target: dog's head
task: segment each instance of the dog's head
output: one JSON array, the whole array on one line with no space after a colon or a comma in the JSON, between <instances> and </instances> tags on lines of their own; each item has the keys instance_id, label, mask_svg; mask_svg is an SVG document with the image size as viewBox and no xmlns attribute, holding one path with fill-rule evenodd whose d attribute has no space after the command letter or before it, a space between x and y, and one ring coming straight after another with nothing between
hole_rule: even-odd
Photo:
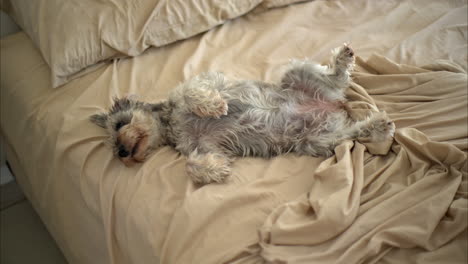
<instances>
[{"instance_id":1,"label":"dog's head","mask_svg":"<svg viewBox=\"0 0 468 264\"><path fill-rule=\"evenodd\" d=\"M109 142L113 149L114 154L127 166L130 166L137 162L142 162L156 148L164 144L164 140L162 132L163 130L156 105L146 103L128 98L114 99L114 103L108 113L103 113L92 115L89 120L97 125L106 129L110 137Z\"/></svg>"}]
</instances>

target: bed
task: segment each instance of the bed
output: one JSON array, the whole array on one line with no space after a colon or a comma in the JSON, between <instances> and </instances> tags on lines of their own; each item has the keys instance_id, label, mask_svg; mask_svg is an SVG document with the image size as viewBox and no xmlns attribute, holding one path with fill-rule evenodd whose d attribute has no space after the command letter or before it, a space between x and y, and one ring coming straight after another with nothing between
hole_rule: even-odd
<instances>
[{"instance_id":1,"label":"bed","mask_svg":"<svg viewBox=\"0 0 468 264\"><path fill-rule=\"evenodd\" d=\"M468 205L467 152L468 148L467 63L467 1L319 1L165 1L111 2L42 0L38 1L7 1L1 5L25 31L1 39L1 134L5 141L7 158L21 187L70 263L273 263L466 263L468 259L467 243ZM338 146L333 157L327 159L286 154L271 159L241 158L234 163L233 174L226 183L196 187L185 174L185 158L169 147L163 147L142 164L127 168L114 157L105 142L105 131L89 122L89 116L110 107L113 98L133 94L146 101L154 102L165 98L178 83L205 71L223 71L228 77L276 81L290 58L306 58L325 63L332 48L349 41L358 56L351 86L348 90L350 113L356 119L363 118L371 111L386 111L396 125L395 137L391 141L371 143L364 140L348 141ZM184 30L179 19L184 16L198 19ZM83 18L75 22L76 11Z\"/></svg>"}]
</instances>

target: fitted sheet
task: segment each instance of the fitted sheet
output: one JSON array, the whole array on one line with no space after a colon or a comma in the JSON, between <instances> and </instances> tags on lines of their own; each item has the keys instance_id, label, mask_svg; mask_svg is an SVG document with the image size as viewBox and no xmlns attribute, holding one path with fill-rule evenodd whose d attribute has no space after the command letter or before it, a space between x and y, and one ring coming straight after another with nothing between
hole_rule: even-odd
<instances>
[{"instance_id":1,"label":"fitted sheet","mask_svg":"<svg viewBox=\"0 0 468 264\"><path fill-rule=\"evenodd\" d=\"M153 263L159 257L162 263L372 263L400 263L404 260L419 263L466 263L468 198L466 154L467 148L467 12L466 1L316 1L250 14L192 38L146 52L136 58L116 60L57 89L51 89L50 70L24 32L1 39L1 132L8 145L8 156L18 177L18 181L70 263ZM289 59L306 57L325 62L330 49L349 41L358 56L354 82L348 92L353 118L362 118L370 111L385 110L396 123L395 141L371 144L363 140L346 142L336 148L336 156L326 159L287 154L272 159L244 158L234 162L233 174L227 183L195 187L185 173L185 158L169 147L162 147L143 164L128 168L114 158L105 142L105 131L89 122L87 117L109 107L113 97L135 94L143 100L156 101L166 98L169 91L179 83L199 73L210 70L220 70L232 78L255 79L276 82Z\"/></svg>"}]
</instances>

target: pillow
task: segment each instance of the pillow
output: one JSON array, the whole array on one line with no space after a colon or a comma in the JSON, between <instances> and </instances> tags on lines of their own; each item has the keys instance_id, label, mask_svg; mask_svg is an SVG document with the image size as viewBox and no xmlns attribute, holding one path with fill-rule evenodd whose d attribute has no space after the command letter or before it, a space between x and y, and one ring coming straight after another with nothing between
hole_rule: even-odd
<instances>
[{"instance_id":1,"label":"pillow","mask_svg":"<svg viewBox=\"0 0 468 264\"><path fill-rule=\"evenodd\" d=\"M41 52L43 57L51 69L53 87L57 87L73 78L90 70L90 66L116 57L135 56L141 53L150 46L161 46L196 35L228 20L244 14L256 7L263 0L120 0L106 1L84 0L19 0L9 1L2 0L2 9L8 12L29 36Z\"/></svg>"},{"instance_id":2,"label":"pillow","mask_svg":"<svg viewBox=\"0 0 468 264\"><path fill-rule=\"evenodd\" d=\"M262 3L255 9L263 10L272 8L279 7L295 3L297 3L309 1L310 0L263 0Z\"/></svg>"},{"instance_id":3,"label":"pillow","mask_svg":"<svg viewBox=\"0 0 468 264\"><path fill-rule=\"evenodd\" d=\"M224 22L247 13L256 7L263 9L286 5L301 0L131 0L96 1L92 0L13 0L2 0L2 8L10 14L34 42L51 69L51 79L53 87L57 87L99 66L101 62L119 57L134 56L138 55L151 46L161 46L196 35Z\"/></svg>"}]
</instances>

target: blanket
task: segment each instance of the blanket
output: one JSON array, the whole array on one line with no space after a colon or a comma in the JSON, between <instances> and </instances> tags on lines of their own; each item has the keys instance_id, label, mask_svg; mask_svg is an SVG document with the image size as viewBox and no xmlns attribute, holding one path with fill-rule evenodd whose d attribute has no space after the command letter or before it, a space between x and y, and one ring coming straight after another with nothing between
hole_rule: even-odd
<instances>
[{"instance_id":1,"label":"blanket","mask_svg":"<svg viewBox=\"0 0 468 264\"><path fill-rule=\"evenodd\" d=\"M7 144L7 155L18 181L70 263L154 263L159 257L163 263L398 263L409 261L416 263L467 263L467 144L466 3L462 1L361 1L314 1L244 16L200 35L146 52L134 58L117 59L56 89L52 89L51 70L38 51L23 32L1 40L1 133ZM144 163L128 169L115 158L106 144L106 132L88 121L89 116L110 107L114 96L137 94L141 100L154 102L167 98L169 91L179 83L203 71L222 70L228 77L277 81L289 59L308 57L317 61L325 61L331 48L340 45L349 40L359 58L353 77L354 83L348 90L350 113L354 119L362 119L371 111L386 111L397 127L394 140L374 144L362 139L347 142L337 147L335 156L328 159L288 154L269 159L243 158L233 164L233 174L227 183L195 187L185 173L186 158L169 147L160 148Z\"/></svg>"}]
</instances>

